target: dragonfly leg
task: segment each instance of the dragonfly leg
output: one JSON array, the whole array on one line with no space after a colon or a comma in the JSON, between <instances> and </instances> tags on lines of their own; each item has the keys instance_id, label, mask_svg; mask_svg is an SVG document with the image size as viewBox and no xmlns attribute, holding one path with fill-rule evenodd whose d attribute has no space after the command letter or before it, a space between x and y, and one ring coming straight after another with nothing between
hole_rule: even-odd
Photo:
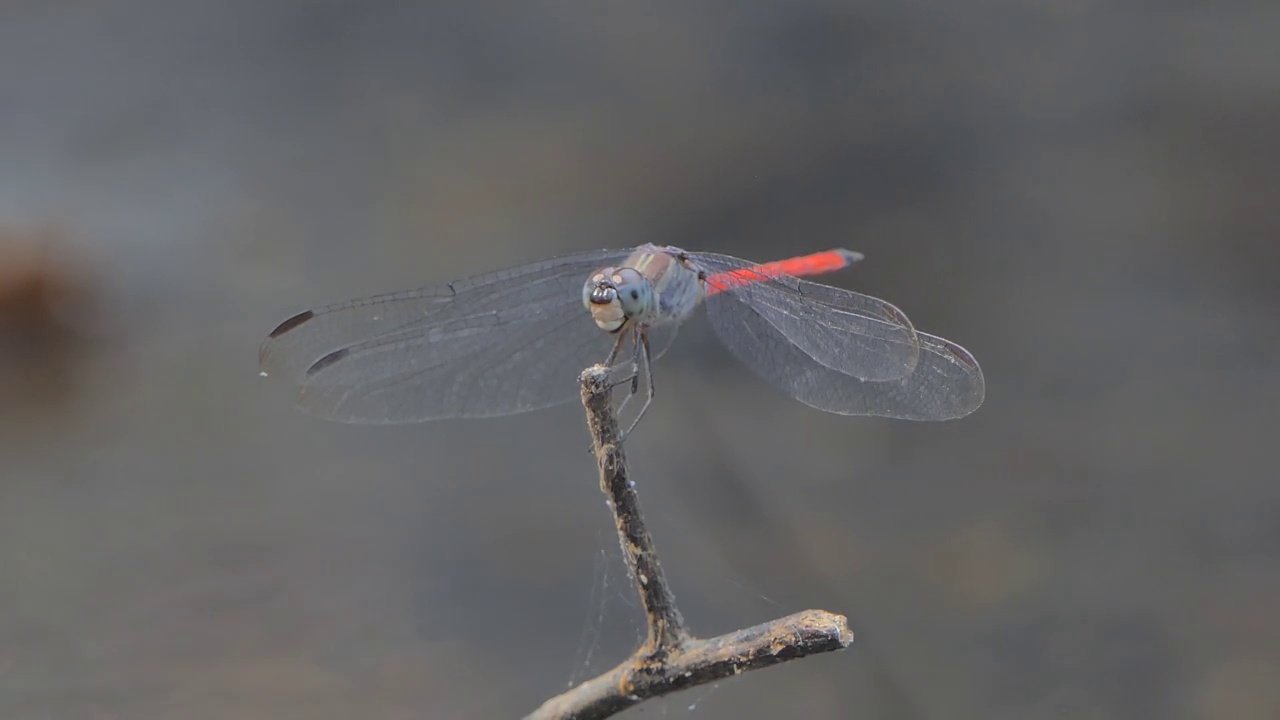
<instances>
[{"instance_id":1,"label":"dragonfly leg","mask_svg":"<svg viewBox=\"0 0 1280 720\"><path fill-rule=\"evenodd\" d=\"M654 397L653 375L648 334L646 329L642 329L640 333L640 340L639 344L642 348L642 356L646 378L646 399L641 409L626 431L620 436L620 442L626 439L636 427L650 406Z\"/></svg>"},{"instance_id":2,"label":"dragonfly leg","mask_svg":"<svg viewBox=\"0 0 1280 720\"><path fill-rule=\"evenodd\" d=\"M628 336L633 339L634 348L631 366L631 374L629 378L610 382L609 389L613 388L623 384L630 383L630 391L615 412L620 415L628 401L638 393L639 371L639 365L642 359L648 368L648 340L647 335L638 324L631 331L619 333L619 338L605 362L605 366L611 369ZM594 448L588 448L588 452L594 452Z\"/></svg>"},{"instance_id":3,"label":"dragonfly leg","mask_svg":"<svg viewBox=\"0 0 1280 720\"><path fill-rule=\"evenodd\" d=\"M603 364L606 368L611 368L616 360L627 337L627 333L623 332L618 332L618 339Z\"/></svg>"},{"instance_id":4,"label":"dragonfly leg","mask_svg":"<svg viewBox=\"0 0 1280 720\"><path fill-rule=\"evenodd\" d=\"M636 325L618 333L618 339L604 364L610 371L610 381L608 386L610 389L626 383L632 383L632 395L637 391L637 381L639 354L639 335L640 327ZM631 374L622 379L616 381L613 377L613 367L627 338L633 339L634 348L631 365Z\"/></svg>"},{"instance_id":5,"label":"dragonfly leg","mask_svg":"<svg viewBox=\"0 0 1280 720\"><path fill-rule=\"evenodd\" d=\"M617 413L620 415L630 399L638 393L640 374L640 365L642 358L642 353L648 353L644 343L647 343L647 331L637 327L633 334L633 351L631 375L629 379L631 387L629 393L617 409ZM615 387L628 381L626 379L614 384Z\"/></svg>"}]
</instances>

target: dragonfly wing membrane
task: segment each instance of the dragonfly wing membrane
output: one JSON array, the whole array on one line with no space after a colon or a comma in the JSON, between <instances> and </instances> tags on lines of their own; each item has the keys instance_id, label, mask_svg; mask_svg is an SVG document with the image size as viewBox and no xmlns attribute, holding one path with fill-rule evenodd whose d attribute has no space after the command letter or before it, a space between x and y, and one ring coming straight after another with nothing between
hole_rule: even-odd
<instances>
[{"instance_id":1,"label":"dragonfly wing membrane","mask_svg":"<svg viewBox=\"0 0 1280 720\"><path fill-rule=\"evenodd\" d=\"M919 349L912 371L901 377L879 381L862 379L820 362L806 349L802 349L774 320L772 308L753 303L750 295L727 291L707 300L706 308L720 341L747 367L794 398L813 407L836 414L877 416L914 420L944 420L963 417L981 405L986 391L982 372L973 356L960 346L938 337L915 331ZM806 291L813 302L839 310L845 306L847 292L810 283Z\"/></svg>"},{"instance_id":2,"label":"dragonfly wing membrane","mask_svg":"<svg viewBox=\"0 0 1280 720\"><path fill-rule=\"evenodd\" d=\"M583 368L603 360L616 338L600 330L582 306L581 287L591 271L623 259L630 251L604 250L576 254L481 276L433 288L383 295L307 311L281 324L261 347L260 361L264 371L297 387L299 405L308 413L345 422L375 424L411 422L448 417L476 417L515 414L569 401L578 395L577 375Z\"/></svg>"},{"instance_id":3,"label":"dragonfly wing membrane","mask_svg":"<svg viewBox=\"0 0 1280 720\"><path fill-rule=\"evenodd\" d=\"M842 415L873 415L908 420L950 420L974 413L986 395L986 381L973 355L952 341L912 330L918 349L908 372L885 379L872 379L844 371L837 363L826 363L809 347L796 342L796 336L804 337L803 318L820 318L833 309L838 319L867 313L868 296L794 278L784 287L793 288L809 308L803 312L789 309L780 320L780 302L773 301L782 293L753 293L750 286L730 289L707 299L707 312L718 337L740 362L803 404ZM856 363L868 342L858 331L856 322L826 341L834 354L846 353ZM835 330L829 322L816 325L823 333ZM892 352L871 356L892 359Z\"/></svg>"},{"instance_id":4,"label":"dragonfly wing membrane","mask_svg":"<svg viewBox=\"0 0 1280 720\"><path fill-rule=\"evenodd\" d=\"M753 309L755 315L798 348L814 362L843 374L867 381L893 380L911 375L919 358L920 344L915 331L905 314L889 303L873 297L774 273L760 274L757 281L746 281L758 265L731 256L697 253L691 257L709 273L708 282L718 290L704 301L713 326L725 322L736 326L740 322L738 306L742 304ZM722 336L729 330L718 328Z\"/></svg>"}]
</instances>

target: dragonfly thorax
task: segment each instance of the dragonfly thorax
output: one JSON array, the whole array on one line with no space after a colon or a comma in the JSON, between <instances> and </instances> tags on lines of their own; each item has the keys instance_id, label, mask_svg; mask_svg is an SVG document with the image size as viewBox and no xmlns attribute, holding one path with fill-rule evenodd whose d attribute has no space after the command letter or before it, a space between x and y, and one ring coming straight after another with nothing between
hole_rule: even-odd
<instances>
[{"instance_id":1,"label":"dragonfly thorax","mask_svg":"<svg viewBox=\"0 0 1280 720\"><path fill-rule=\"evenodd\" d=\"M643 322L653 303L653 289L651 283L638 271L632 268L610 268L597 271L585 283L583 291L583 301L598 326L607 332L617 332L629 321Z\"/></svg>"}]
</instances>

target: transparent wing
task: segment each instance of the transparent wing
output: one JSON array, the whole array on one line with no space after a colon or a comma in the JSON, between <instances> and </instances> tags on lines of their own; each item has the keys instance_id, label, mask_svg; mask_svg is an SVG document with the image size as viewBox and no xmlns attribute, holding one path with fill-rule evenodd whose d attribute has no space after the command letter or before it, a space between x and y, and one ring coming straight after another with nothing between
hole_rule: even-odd
<instances>
[{"instance_id":1,"label":"transparent wing","mask_svg":"<svg viewBox=\"0 0 1280 720\"><path fill-rule=\"evenodd\" d=\"M566 256L435 287L359 299L303 312L282 323L263 344L258 355L263 372L297 386L299 406L310 414L345 422L375 424L400 423L450 417L479 417L519 413L569 401L578 396L577 376L584 367L603 361L618 338L599 329L582 305L582 287L591 271L623 260L631 250L600 250Z\"/></svg>"},{"instance_id":2,"label":"transparent wing","mask_svg":"<svg viewBox=\"0 0 1280 720\"><path fill-rule=\"evenodd\" d=\"M796 348L812 362L853 378L872 381L896 380L911 375L919 359L921 344L912 325L904 313L890 303L870 296L773 273L745 282L742 277L760 265L729 256L706 253L691 253L690 258L708 273L708 283L720 289L705 300L706 308L718 333L739 332L741 306L749 307L753 315ZM731 282L717 280L717 275L733 273L736 278ZM819 298L837 298L839 302L823 302Z\"/></svg>"},{"instance_id":3,"label":"transparent wing","mask_svg":"<svg viewBox=\"0 0 1280 720\"><path fill-rule=\"evenodd\" d=\"M984 378L977 362L967 350L945 339L914 331L919 350L911 371L897 378L879 381L863 379L817 359L811 351L796 341L796 337L837 356L840 350L857 357L868 347L867 336L840 330L840 322L821 319L825 308L839 317L862 314L867 305L867 296L800 280L796 288L809 304L804 314L791 313L789 318L779 319L780 310L772 295L762 299L760 292L749 292L751 285L708 297L705 305L714 330L731 352L752 370L803 403L828 412L850 415L869 415L916 420L944 420L965 416L981 405L985 394ZM883 363L894 356L892 351L875 355L872 364ZM810 336L821 331L832 336L817 344ZM856 367L863 361L853 356L845 367ZM890 345L875 340L872 348Z\"/></svg>"}]
</instances>

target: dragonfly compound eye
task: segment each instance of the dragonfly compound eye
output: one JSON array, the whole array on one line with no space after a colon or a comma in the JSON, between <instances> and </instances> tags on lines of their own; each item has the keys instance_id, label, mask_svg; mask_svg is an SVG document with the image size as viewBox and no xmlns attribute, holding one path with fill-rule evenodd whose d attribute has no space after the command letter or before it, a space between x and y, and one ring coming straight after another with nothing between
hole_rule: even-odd
<instances>
[{"instance_id":1,"label":"dragonfly compound eye","mask_svg":"<svg viewBox=\"0 0 1280 720\"><path fill-rule=\"evenodd\" d=\"M646 315L652 303L652 287L649 281L635 269L623 268L613 274L612 279L617 289L617 296L626 317L629 318Z\"/></svg>"}]
</instances>

